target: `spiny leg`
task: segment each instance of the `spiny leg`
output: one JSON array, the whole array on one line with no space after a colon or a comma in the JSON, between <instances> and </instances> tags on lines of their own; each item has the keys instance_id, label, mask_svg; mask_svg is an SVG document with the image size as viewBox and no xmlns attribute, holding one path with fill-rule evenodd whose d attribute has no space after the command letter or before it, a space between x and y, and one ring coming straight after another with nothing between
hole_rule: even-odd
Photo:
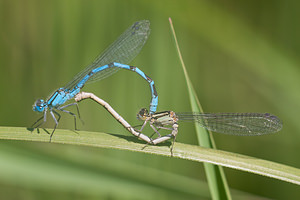
<instances>
[{"instance_id":1,"label":"spiny leg","mask_svg":"<svg viewBox=\"0 0 300 200\"><path fill-rule=\"evenodd\" d=\"M156 133L157 135L157 133L160 129L161 128L157 128L156 131L155 130L149 138L153 139L152 138ZM160 134L159 137L161 137Z\"/></svg>"},{"instance_id":2,"label":"spiny leg","mask_svg":"<svg viewBox=\"0 0 300 200\"><path fill-rule=\"evenodd\" d=\"M50 110L50 113L53 118L55 122L55 126L50 136L50 141L48 142L51 142L52 137L57 127L60 120L61 116L59 113L54 110ZM58 116L58 119L56 119L54 113Z\"/></svg>"},{"instance_id":3,"label":"spiny leg","mask_svg":"<svg viewBox=\"0 0 300 200\"><path fill-rule=\"evenodd\" d=\"M79 130L77 128L76 118L77 116L73 113L69 111L65 110L59 109L61 111L69 114L73 116L74 118L74 119L75 130Z\"/></svg>"},{"instance_id":4,"label":"spiny leg","mask_svg":"<svg viewBox=\"0 0 300 200\"><path fill-rule=\"evenodd\" d=\"M132 126L132 128L140 127L144 124L142 124L138 125Z\"/></svg>"},{"instance_id":5,"label":"spiny leg","mask_svg":"<svg viewBox=\"0 0 300 200\"><path fill-rule=\"evenodd\" d=\"M149 137L151 141L151 144L153 144L152 140L153 142L152 138L155 134L156 132L159 136L160 138L161 136L158 131L160 130L160 126L159 128L156 128L154 125L150 124L150 127L154 130L153 134ZM150 143L149 141L142 149L142 150L146 148Z\"/></svg>"},{"instance_id":6,"label":"spiny leg","mask_svg":"<svg viewBox=\"0 0 300 200\"><path fill-rule=\"evenodd\" d=\"M161 136L158 131L161 129L172 131L175 129L167 127L161 126L155 126L155 127L157 130L157 132L156 132L159 136L160 138ZM154 125L153 124L153 126L154 126Z\"/></svg>"},{"instance_id":7,"label":"spiny leg","mask_svg":"<svg viewBox=\"0 0 300 200\"><path fill-rule=\"evenodd\" d=\"M140 125L132 126L132 127L134 130L135 131L139 133L138 137L140 137L140 135L141 135L143 130L149 119L146 119L142 125ZM143 149L150 143L152 143L151 138L148 138L151 140L148 142L147 143L142 149ZM140 127L141 126L140 130L135 129L136 127Z\"/></svg>"},{"instance_id":8,"label":"spiny leg","mask_svg":"<svg viewBox=\"0 0 300 200\"><path fill-rule=\"evenodd\" d=\"M67 113L73 116L74 118L74 120L75 130L79 130L77 128L77 123L76 118L77 116L73 113L69 111L58 108L58 110L62 111L63 112Z\"/></svg>"},{"instance_id":9,"label":"spiny leg","mask_svg":"<svg viewBox=\"0 0 300 200\"><path fill-rule=\"evenodd\" d=\"M173 141L171 145L170 151L171 153L171 157L173 157L173 151L176 138L176 136L173 136Z\"/></svg>"},{"instance_id":10,"label":"spiny leg","mask_svg":"<svg viewBox=\"0 0 300 200\"><path fill-rule=\"evenodd\" d=\"M151 137L156 133L158 134L158 137L162 137L161 136L157 129L154 125L150 124L150 126L155 132ZM159 129L160 129L160 128L159 127Z\"/></svg>"},{"instance_id":11,"label":"spiny leg","mask_svg":"<svg viewBox=\"0 0 300 200\"><path fill-rule=\"evenodd\" d=\"M44 119L44 115L41 117L30 126L35 129L36 128L43 124L45 120L44 121L40 123L36 126L35 125L43 119Z\"/></svg>"},{"instance_id":12,"label":"spiny leg","mask_svg":"<svg viewBox=\"0 0 300 200\"><path fill-rule=\"evenodd\" d=\"M176 137L178 133L178 124L176 123L175 122L172 126L172 128L162 127L158 127L160 128L168 130L172 130L173 131L169 134L161 137L159 137L153 140L152 141L153 144L158 144L162 142L166 141L173 138L173 141L170 148L171 156L173 156L173 151L176 138Z\"/></svg>"},{"instance_id":13,"label":"spiny leg","mask_svg":"<svg viewBox=\"0 0 300 200\"><path fill-rule=\"evenodd\" d=\"M46 122L47 110L45 110L43 116L38 119L31 127L35 128L33 129L37 128ZM36 125L38 122L42 120L43 118L44 120L42 122L37 125Z\"/></svg>"},{"instance_id":14,"label":"spiny leg","mask_svg":"<svg viewBox=\"0 0 300 200\"><path fill-rule=\"evenodd\" d=\"M80 115L78 103L74 103L76 106L78 117L82 123L83 125L84 123L84 122L81 117Z\"/></svg>"},{"instance_id":15,"label":"spiny leg","mask_svg":"<svg viewBox=\"0 0 300 200\"><path fill-rule=\"evenodd\" d=\"M77 128L76 118L77 116L73 113L69 111L63 109L65 108L76 105L78 117L81 121L83 123L84 125L84 123L80 116L79 107L77 103L72 103L67 105L57 108L59 109L57 110L63 111L61 112L65 112L73 116L74 118L75 130L79 130Z\"/></svg>"},{"instance_id":16,"label":"spiny leg","mask_svg":"<svg viewBox=\"0 0 300 200\"><path fill-rule=\"evenodd\" d=\"M141 133L143 130L145 126L149 120L150 119L146 119L142 125L138 125L133 127L134 128L138 126L141 126L140 130L136 130L136 131Z\"/></svg>"},{"instance_id":17,"label":"spiny leg","mask_svg":"<svg viewBox=\"0 0 300 200\"><path fill-rule=\"evenodd\" d=\"M177 134L178 134L178 124L176 123L174 123L172 127L173 131L172 129L171 137L173 137L173 141L170 149L172 158L173 156L173 150Z\"/></svg>"},{"instance_id":18,"label":"spiny leg","mask_svg":"<svg viewBox=\"0 0 300 200\"><path fill-rule=\"evenodd\" d=\"M62 109L75 105L77 110L78 118L81 119L81 116L80 115L78 103L74 102L76 103L72 103L58 108L61 109Z\"/></svg>"}]
</instances>

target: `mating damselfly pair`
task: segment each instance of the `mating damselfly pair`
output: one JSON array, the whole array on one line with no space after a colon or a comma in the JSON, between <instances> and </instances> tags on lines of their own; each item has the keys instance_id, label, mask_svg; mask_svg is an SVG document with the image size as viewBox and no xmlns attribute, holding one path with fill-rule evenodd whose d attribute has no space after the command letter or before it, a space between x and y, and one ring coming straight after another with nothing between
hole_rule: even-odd
<instances>
[{"instance_id":1,"label":"mating damselfly pair","mask_svg":"<svg viewBox=\"0 0 300 200\"><path fill-rule=\"evenodd\" d=\"M33 110L44 113L42 117L37 120L33 125L36 128L46 122L47 110L50 113L55 123L55 126L50 136L50 141L61 117L58 111L67 113L73 116L76 130L76 119L77 115L64 109L71 106L76 106L79 119L80 118L78 106L77 102L83 99L89 98L93 99L102 105L128 130L134 135L151 144L157 144L162 142L171 138L175 138L178 132L178 121L195 121L200 123L203 127L216 132L237 135L259 135L277 132L281 129L282 125L281 121L275 116L269 114L251 113L218 113L214 114L202 113L176 113L172 111L156 112L158 101L158 97L153 80L137 67L127 65L140 51L148 38L150 31L150 23L146 19L135 23L131 26L90 65L78 74L68 83L54 92L47 100L38 99L33 106ZM100 80L109 76L120 69L126 69L135 72L143 78L149 83L151 91L150 112L148 113L147 109L142 109L138 114L138 118L145 121L140 130L135 129L113 110L111 106L96 96L85 96L82 94L92 94L80 92L84 85L88 83ZM148 122L150 126L158 136L157 138L152 138L141 133ZM166 129L172 132L164 136L160 135L159 129ZM65 103L75 97L76 102L65 105Z\"/></svg>"}]
</instances>

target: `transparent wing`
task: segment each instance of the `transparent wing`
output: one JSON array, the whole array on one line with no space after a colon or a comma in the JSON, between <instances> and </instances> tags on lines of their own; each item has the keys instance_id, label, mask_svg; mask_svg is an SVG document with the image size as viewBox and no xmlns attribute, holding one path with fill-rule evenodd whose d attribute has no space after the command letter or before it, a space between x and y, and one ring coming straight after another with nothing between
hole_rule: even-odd
<instances>
[{"instance_id":1,"label":"transparent wing","mask_svg":"<svg viewBox=\"0 0 300 200\"><path fill-rule=\"evenodd\" d=\"M94 62L79 73L68 83L63 87L66 89L71 89L75 87L79 81L81 81L83 77L87 75L90 71L94 69L105 65L114 62L119 62L117 63L127 64L133 60L137 55L140 51L144 45L150 33L150 22L147 20L143 20L135 23L130 27L113 43L101 54L96 58ZM116 67L113 67L99 72L91 77L87 82L91 82L98 81L111 75L120 69Z\"/></svg>"},{"instance_id":2,"label":"transparent wing","mask_svg":"<svg viewBox=\"0 0 300 200\"><path fill-rule=\"evenodd\" d=\"M267 113L261 114L263 113L175 113L179 120L184 121L197 122L205 128L214 132L227 134L240 135L245 135L249 136L254 135L261 135L265 134L274 133L282 129L282 124L281 120L277 117L273 115Z\"/></svg>"}]
</instances>

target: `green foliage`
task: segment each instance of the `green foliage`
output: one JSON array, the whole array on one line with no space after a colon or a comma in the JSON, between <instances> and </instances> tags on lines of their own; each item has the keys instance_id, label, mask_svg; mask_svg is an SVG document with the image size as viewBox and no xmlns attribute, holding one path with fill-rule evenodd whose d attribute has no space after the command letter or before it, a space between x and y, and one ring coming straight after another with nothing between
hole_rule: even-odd
<instances>
[{"instance_id":1,"label":"green foliage","mask_svg":"<svg viewBox=\"0 0 300 200\"><path fill-rule=\"evenodd\" d=\"M179 143L177 142L173 153L173 157L199 162L206 162L254 173L274 178L296 184L300 185L300 169L295 168L272 162L247 156L237 154L198 146ZM80 131L76 132L67 130L57 130L54 135L51 143L74 145L81 145L85 146L107 148L111 149L126 150L164 156L171 156L170 149L168 144L161 144L156 146L150 145L145 146L144 142L139 140L133 136L127 136L95 132ZM49 133L42 131L36 132L36 130L33 132L24 128L8 127L0 127L0 139L17 140L41 142L49 142Z\"/></svg>"}]
</instances>

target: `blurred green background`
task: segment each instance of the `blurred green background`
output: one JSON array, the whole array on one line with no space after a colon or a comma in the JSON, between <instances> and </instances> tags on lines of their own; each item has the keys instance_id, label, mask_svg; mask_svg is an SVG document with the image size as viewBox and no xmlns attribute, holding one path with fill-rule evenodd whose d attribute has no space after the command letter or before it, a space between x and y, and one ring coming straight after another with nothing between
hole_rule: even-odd
<instances>
[{"instance_id":1,"label":"blurred green background","mask_svg":"<svg viewBox=\"0 0 300 200\"><path fill-rule=\"evenodd\" d=\"M131 64L140 68L155 81L159 96L158 110L190 111L190 106L185 81L173 42L167 18L172 17L185 63L203 108L207 112L269 112L280 117L284 123L284 129L277 134L257 137L242 137L214 134L218 149L244 154L300 168L299 150L300 128L299 118L300 96L300 46L299 1L258 1L218 0L213 2L193 0L175 1L168 0L164 1L68 0L41 1L36 0L0 0L0 108L0 126L28 127L40 116L32 111L32 105L37 98L45 98L52 92L69 81L135 21L146 19L151 20L151 34L142 51ZM92 148L77 146L17 141L0 141L0 195L2 199L97 199L210 199L210 195L202 165L188 161L176 159L123 151ZM135 117L140 108L148 106L150 99L149 85L138 76L128 71L121 71L105 80L85 86L84 91L92 92L108 102L131 124L139 124ZM261 197L280 199L293 199L300 196L299 186L244 172L225 168L227 179L235 199L257 199ZM102 108L91 101L87 100L79 104L84 125L80 124L80 129L84 130L129 135L129 133ZM189 124L182 124L176 141L191 144L197 144L193 126ZM73 118L64 114L58 128L74 129ZM50 120L43 127L52 128L54 123Z\"/></svg>"}]
</instances>

